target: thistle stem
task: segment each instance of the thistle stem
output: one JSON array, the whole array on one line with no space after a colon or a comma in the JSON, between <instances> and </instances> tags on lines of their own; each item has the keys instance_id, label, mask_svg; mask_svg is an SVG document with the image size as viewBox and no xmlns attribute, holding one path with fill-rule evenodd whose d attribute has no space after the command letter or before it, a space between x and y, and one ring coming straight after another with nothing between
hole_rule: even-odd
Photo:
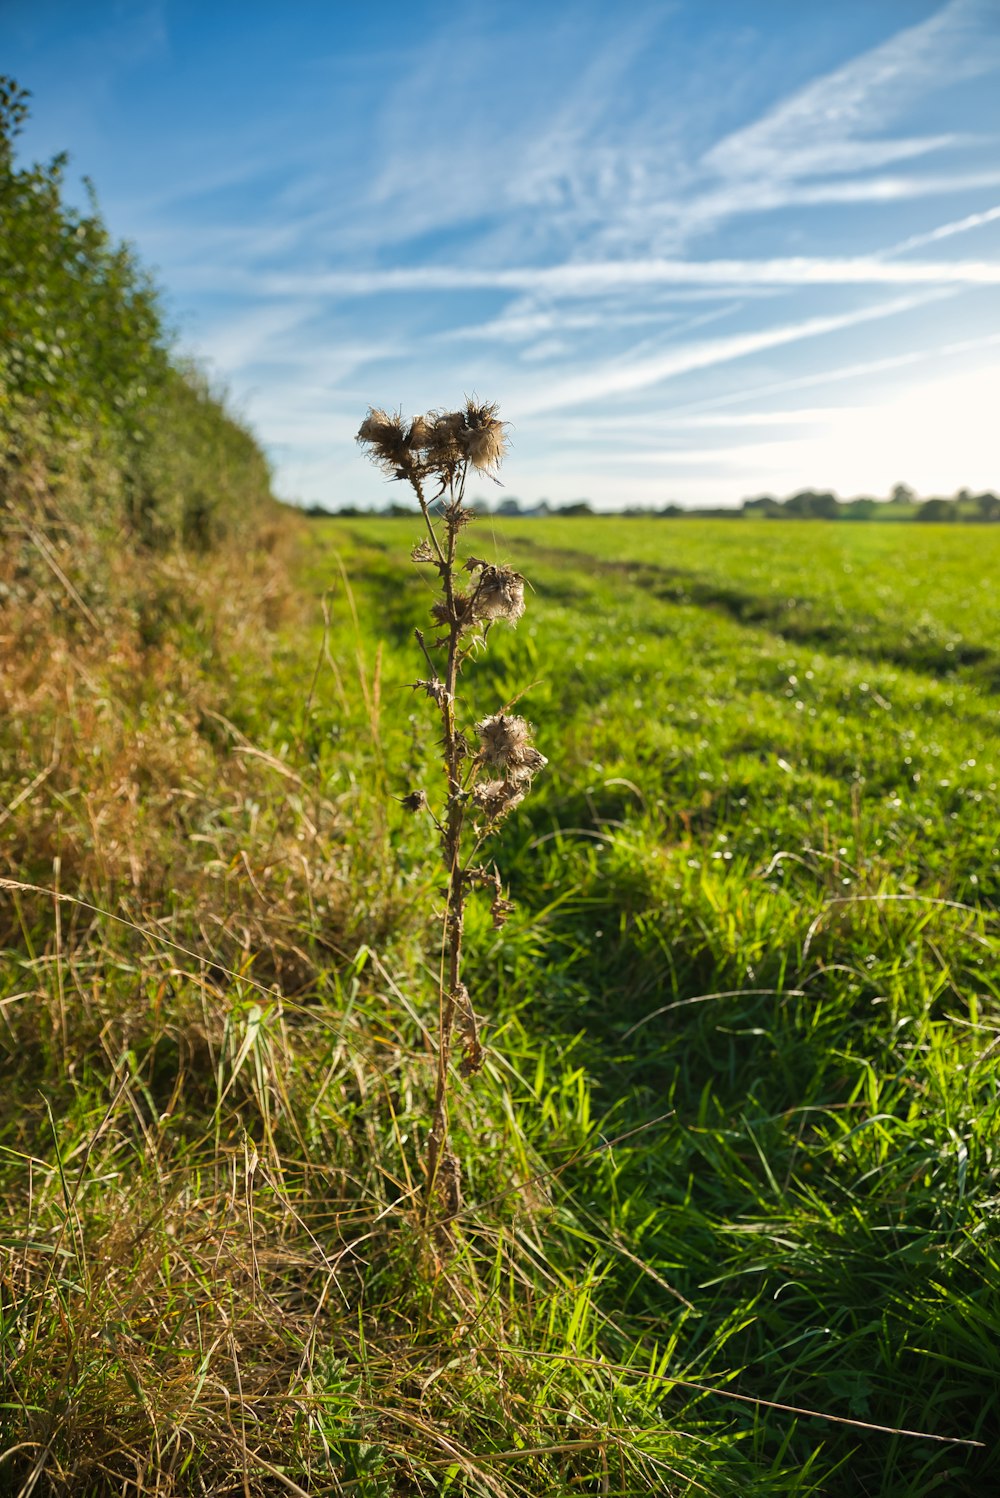
<instances>
[{"instance_id":1,"label":"thistle stem","mask_svg":"<svg viewBox=\"0 0 1000 1498\"><path fill-rule=\"evenodd\" d=\"M458 526L452 518L447 523L447 549L441 574L449 611L448 651L444 695L441 705L445 767L448 791L447 816L444 826L443 853L448 875L444 935L435 1098L428 1147L428 1174L424 1213L425 1224L431 1216L439 1166L447 1141L448 1119L448 1071L461 966L465 889L464 871L461 860L461 845L464 816L461 758L455 722L455 700L460 651L461 624L455 617L454 567Z\"/></svg>"}]
</instances>

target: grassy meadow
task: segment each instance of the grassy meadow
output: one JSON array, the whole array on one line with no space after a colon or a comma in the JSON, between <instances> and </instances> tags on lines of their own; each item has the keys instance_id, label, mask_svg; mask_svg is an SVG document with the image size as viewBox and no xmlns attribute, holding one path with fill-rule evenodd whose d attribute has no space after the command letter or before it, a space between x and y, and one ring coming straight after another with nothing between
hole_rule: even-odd
<instances>
[{"instance_id":1,"label":"grassy meadow","mask_svg":"<svg viewBox=\"0 0 1000 1498\"><path fill-rule=\"evenodd\" d=\"M997 1475L1000 1297L996 1162L1000 949L996 723L1000 638L987 590L1000 562L1000 532L979 528L610 519L476 522L468 549L512 564L529 578L528 612L466 674L475 717L517 699L550 763L496 848L517 911L501 932L473 905L465 976L486 1027L487 1065L476 1078L454 1077L453 1143L463 1167L463 1198L448 1241L422 1229L418 1209L433 1080L439 899L433 828L397 799L437 777L437 725L410 686L421 670L412 630L427 623L429 582L409 561L420 518L279 522L248 551L153 557L127 576L68 541L32 576L32 607L6 613L1 1151L0 1492L19 1493L595 1494L746 1495L984 1493Z\"/></svg>"}]
</instances>

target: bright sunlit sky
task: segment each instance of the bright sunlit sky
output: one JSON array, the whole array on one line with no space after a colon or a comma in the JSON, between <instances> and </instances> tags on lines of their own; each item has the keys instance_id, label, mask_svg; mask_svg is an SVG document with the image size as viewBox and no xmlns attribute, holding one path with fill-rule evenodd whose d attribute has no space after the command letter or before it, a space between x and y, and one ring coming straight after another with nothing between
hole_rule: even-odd
<instances>
[{"instance_id":1,"label":"bright sunlit sky","mask_svg":"<svg viewBox=\"0 0 1000 1498\"><path fill-rule=\"evenodd\" d=\"M270 452L280 494L303 502L381 504L403 496L365 464L352 438L370 402L414 413L474 394L497 401L513 426L505 492L526 502L589 499L596 505L739 504L745 496L813 486L880 495L901 480L927 494L1000 487L1000 0L839 0L832 6L785 0L485 3L198 0L0 0L0 67L32 91L33 118L20 142L23 161L70 150L72 179L93 178L107 222L155 270L182 345L207 362Z\"/></svg>"}]
</instances>

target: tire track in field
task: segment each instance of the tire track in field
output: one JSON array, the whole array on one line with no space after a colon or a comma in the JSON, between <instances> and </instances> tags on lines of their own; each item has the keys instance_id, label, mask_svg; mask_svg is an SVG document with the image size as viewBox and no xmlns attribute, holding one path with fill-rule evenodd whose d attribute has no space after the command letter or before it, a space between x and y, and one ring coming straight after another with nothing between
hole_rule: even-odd
<instances>
[{"instance_id":1,"label":"tire track in field","mask_svg":"<svg viewBox=\"0 0 1000 1498\"><path fill-rule=\"evenodd\" d=\"M510 539L512 546L526 550L539 561L578 568L593 575L618 578L664 602L694 606L721 613L739 623L765 629L783 639L803 644L812 644L834 654L891 663L915 672L940 677L953 674L957 667L969 667L978 685L990 693L1000 692L1000 656L989 648L963 641L949 650L930 640L887 638L890 622L873 615L851 613L852 629L848 633L832 619L819 616L817 601L806 597L764 595L701 577L692 571L641 561L603 559L590 552L549 546L521 536Z\"/></svg>"}]
</instances>

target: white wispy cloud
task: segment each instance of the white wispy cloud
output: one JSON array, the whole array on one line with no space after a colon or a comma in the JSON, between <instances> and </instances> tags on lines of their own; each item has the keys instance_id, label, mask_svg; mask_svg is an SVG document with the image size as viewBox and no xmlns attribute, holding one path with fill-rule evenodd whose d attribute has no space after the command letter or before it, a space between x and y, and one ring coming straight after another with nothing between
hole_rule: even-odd
<instances>
[{"instance_id":1,"label":"white wispy cloud","mask_svg":"<svg viewBox=\"0 0 1000 1498\"><path fill-rule=\"evenodd\" d=\"M943 148L954 143L953 134L884 138L884 133L919 96L996 68L1000 55L997 38L988 25L990 11L981 0L952 0L927 20L898 32L887 41L806 86L757 121L730 135L707 152L703 164L728 178L787 179L868 169Z\"/></svg>"},{"instance_id":2,"label":"white wispy cloud","mask_svg":"<svg viewBox=\"0 0 1000 1498\"><path fill-rule=\"evenodd\" d=\"M910 236L884 251L884 255L896 255L970 231L1000 220L1000 206L994 206L987 210L968 215L961 219L941 225L927 232Z\"/></svg>"},{"instance_id":3,"label":"white wispy cloud","mask_svg":"<svg viewBox=\"0 0 1000 1498\"><path fill-rule=\"evenodd\" d=\"M922 298L907 297L837 315L808 318L796 323L670 348L651 358L629 357L553 384L551 374L545 388L522 398L522 408L527 416L642 390L679 375L707 368L780 346L822 336L874 320L910 311L927 300L926 296Z\"/></svg>"},{"instance_id":4,"label":"white wispy cloud","mask_svg":"<svg viewBox=\"0 0 1000 1498\"><path fill-rule=\"evenodd\" d=\"M430 291L465 291L492 290L587 298L625 288L640 289L653 286L709 286L737 293L747 286L927 285L964 286L1000 284L1000 260L894 261L871 255L851 257L796 257L761 259L685 260L652 259L573 262L547 266L472 267L457 265L415 265L379 270L245 274L237 271L220 281L221 272L205 266L190 284L235 286L267 296L322 296L350 298Z\"/></svg>"},{"instance_id":5,"label":"white wispy cloud","mask_svg":"<svg viewBox=\"0 0 1000 1498\"><path fill-rule=\"evenodd\" d=\"M857 388L859 401L866 399L870 377L898 371L923 364L943 364L951 360L1000 346L1000 331L977 337L936 343L889 355L864 359L781 380L753 384L746 388L673 405L667 410L592 414L583 417L563 416L547 425L552 440L572 444L588 441L618 444L633 441L638 432L667 432L678 428L746 420L760 424L769 423L776 414L792 417L788 411L760 410L743 414L732 409L746 403L847 382ZM800 408L816 415L820 408Z\"/></svg>"}]
</instances>

